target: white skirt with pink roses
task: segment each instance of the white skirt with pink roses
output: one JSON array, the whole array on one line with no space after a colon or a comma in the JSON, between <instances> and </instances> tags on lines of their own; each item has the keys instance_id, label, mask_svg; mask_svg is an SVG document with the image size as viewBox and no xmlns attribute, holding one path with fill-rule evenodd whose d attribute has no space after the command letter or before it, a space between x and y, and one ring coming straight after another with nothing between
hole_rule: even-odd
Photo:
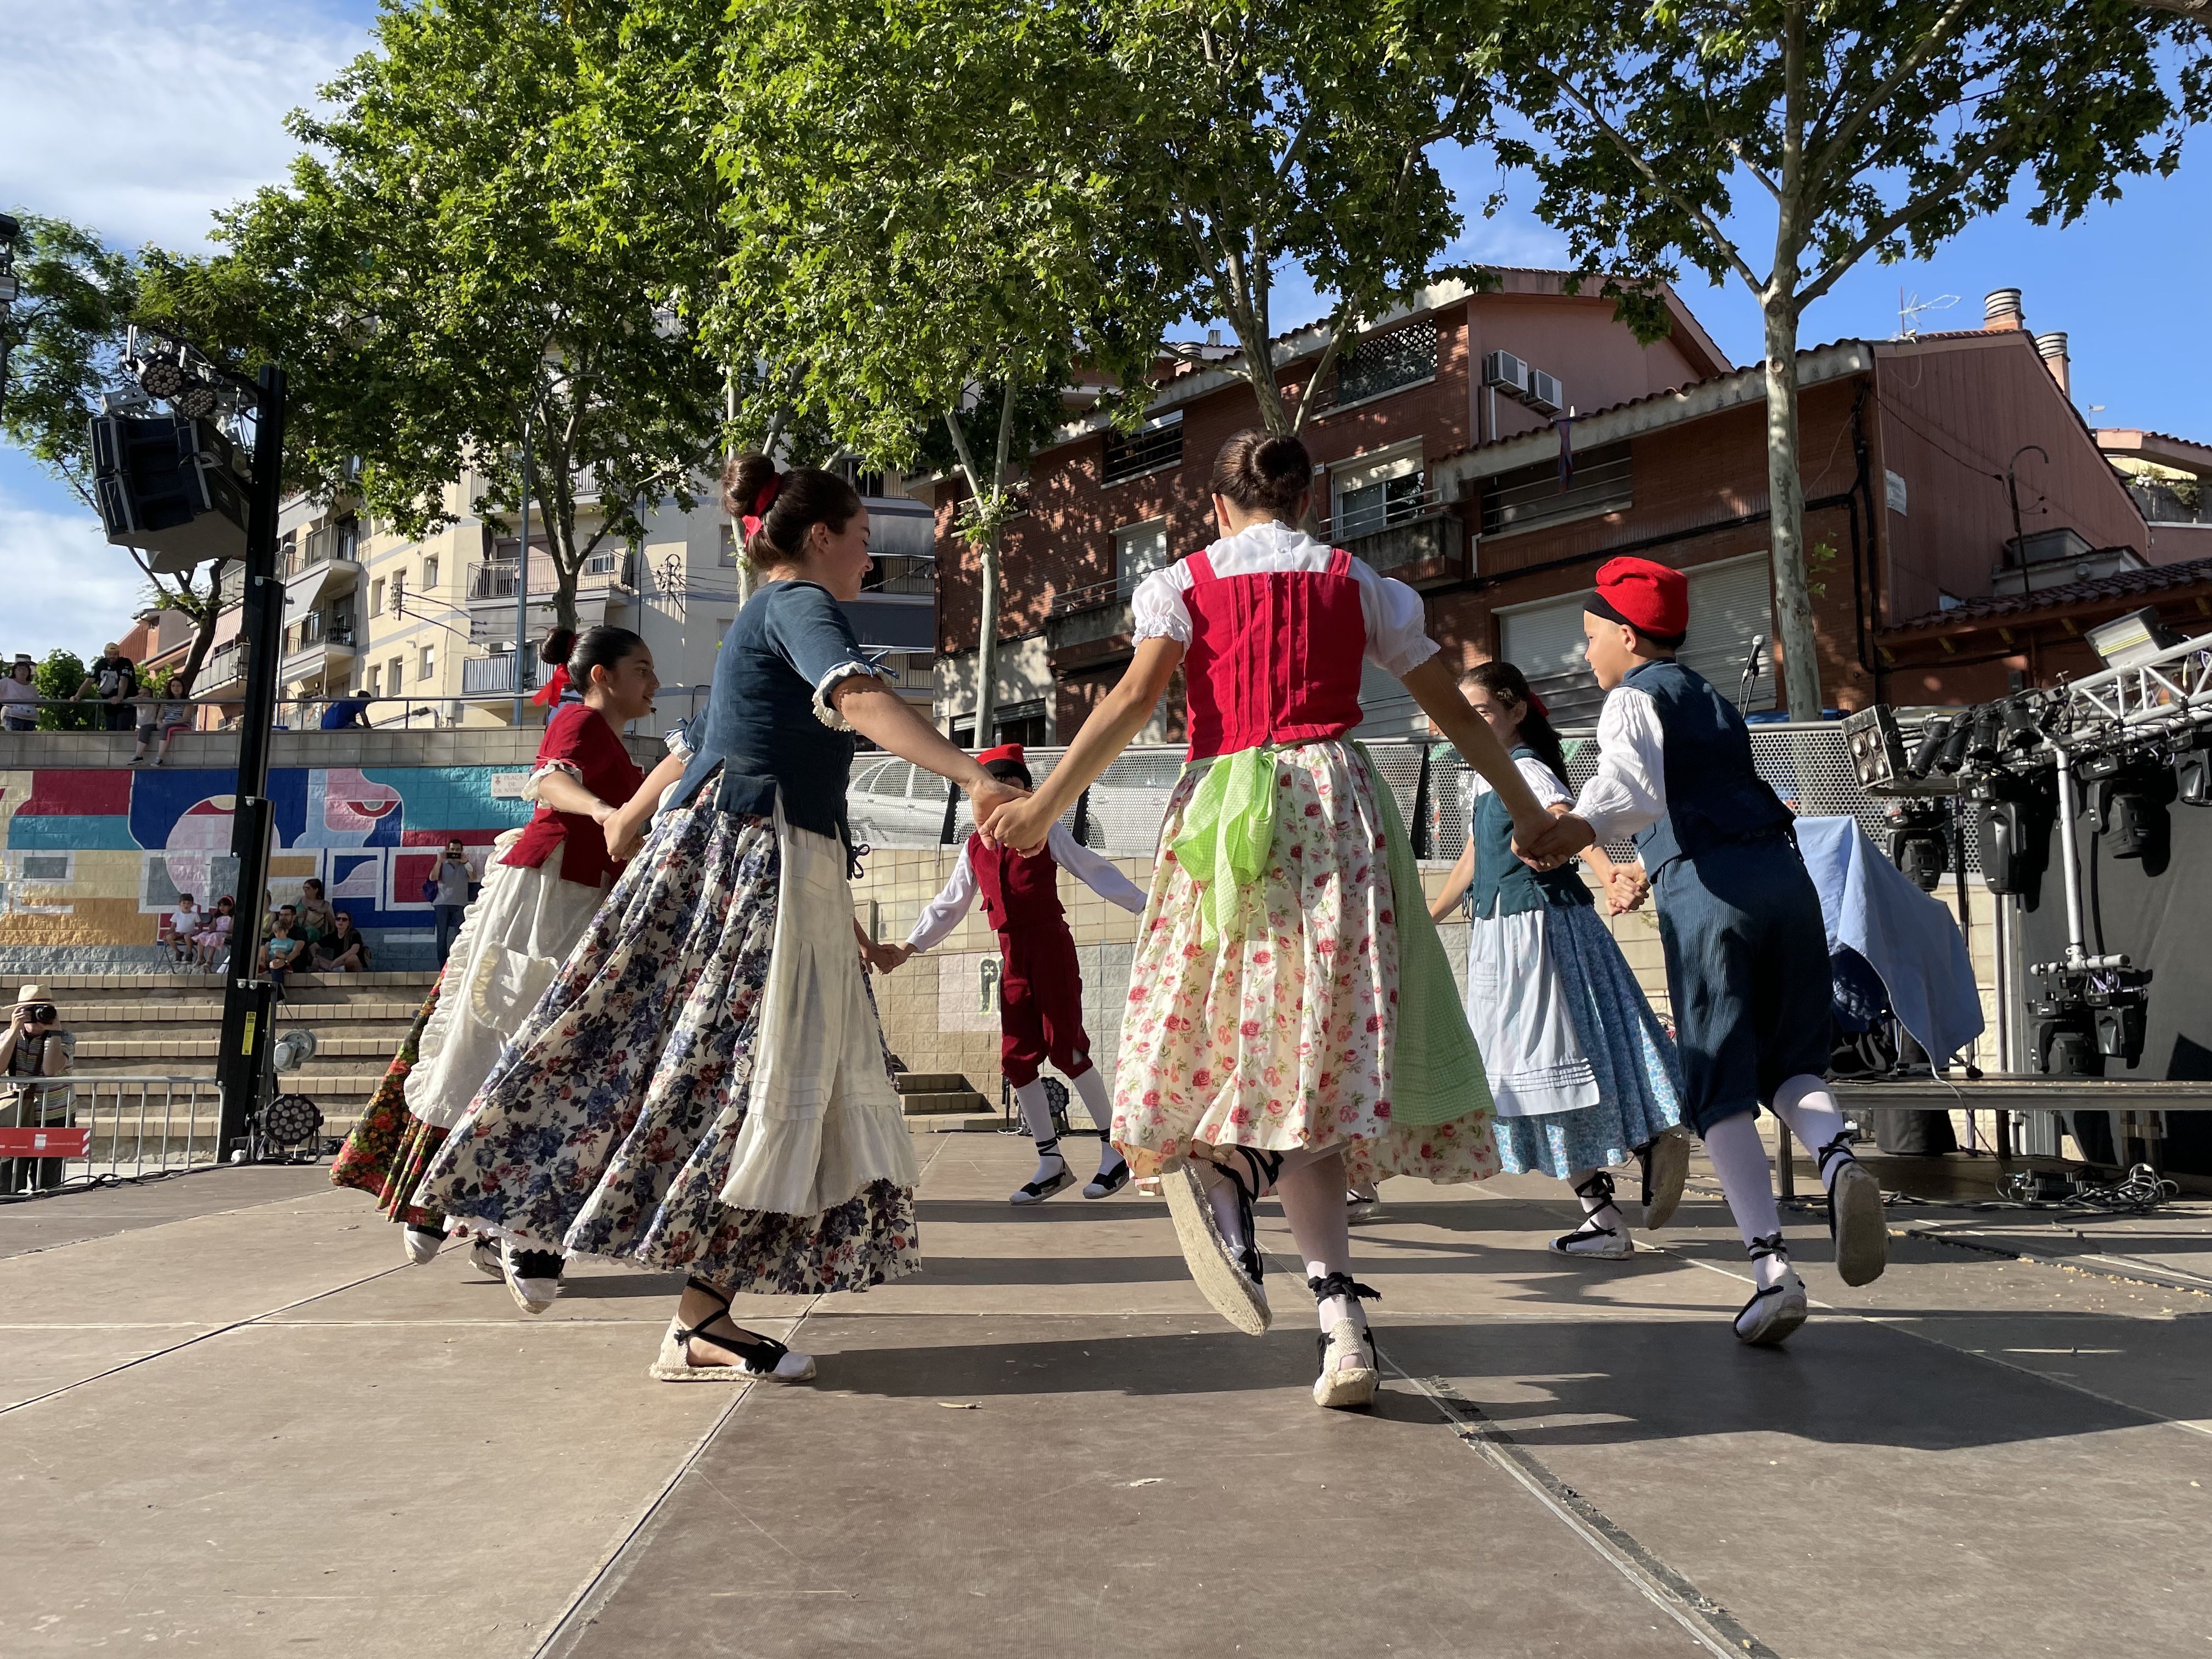
<instances>
[{"instance_id":1,"label":"white skirt with pink roses","mask_svg":"<svg viewBox=\"0 0 2212 1659\"><path fill-rule=\"evenodd\" d=\"M1348 744L1329 740L1284 749L1276 755L1276 823L1266 872L1241 909L1241 925L1203 944L1198 885L1170 851L1200 777L1187 774L1170 799L1136 951L1117 1056L1113 1137L1139 1177L1207 1147L1234 1145L1280 1152L1341 1146L1354 1183L1406 1174L1442 1183L1478 1181L1499 1171L1487 1110L1437 1126L1397 1126L1391 1120L1391 1063L1397 1019L1398 939L1382 817L1367 764Z\"/></svg>"}]
</instances>

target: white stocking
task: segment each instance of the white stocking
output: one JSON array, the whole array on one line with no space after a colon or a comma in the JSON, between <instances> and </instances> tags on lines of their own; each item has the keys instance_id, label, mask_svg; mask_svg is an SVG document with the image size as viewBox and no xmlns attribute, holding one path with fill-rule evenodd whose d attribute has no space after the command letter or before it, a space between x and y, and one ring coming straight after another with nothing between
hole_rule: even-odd
<instances>
[{"instance_id":1,"label":"white stocking","mask_svg":"<svg viewBox=\"0 0 2212 1659\"><path fill-rule=\"evenodd\" d=\"M1066 1168L1054 1123L1053 1115L1043 1081L1040 1077L1014 1089L1013 1095L1022 1112L1024 1121L1036 1144L1040 1162L1031 1182L1041 1183L1053 1179Z\"/></svg>"},{"instance_id":2,"label":"white stocking","mask_svg":"<svg viewBox=\"0 0 2212 1659\"><path fill-rule=\"evenodd\" d=\"M1771 1109L1817 1160L1820 1150L1848 1131L1832 1092L1822 1079L1810 1074L1801 1074L1787 1079L1775 1091ZM1835 1176L1846 1166L1844 1159L1831 1159L1823 1173L1824 1182L1832 1191Z\"/></svg>"},{"instance_id":3,"label":"white stocking","mask_svg":"<svg viewBox=\"0 0 2212 1659\"><path fill-rule=\"evenodd\" d=\"M1112 1108L1098 1070L1095 1065L1072 1079L1075 1091L1101 1134L1102 1145L1098 1173L1106 1175L1123 1161L1112 1139Z\"/></svg>"},{"instance_id":4,"label":"white stocking","mask_svg":"<svg viewBox=\"0 0 2212 1659\"><path fill-rule=\"evenodd\" d=\"M1350 1273L1348 1218L1345 1200L1346 1177L1340 1149L1288 1155L1278 1179L1277 1191L1310 1279L1322 1279L1332 1273ZM1321 1327L1325 1332L1347 1318L1363 1328L1366 1322L1357 1297L1334 1295L1322 1300L1318 1309Z\"/></svg>"},{"instance_id":5,"label":"white stocking","mask_svg":"<svg viewBox=\"0 0 2212 1659\"><path fill-rule=\"evenodd\" d=\"M1717 1123L1705 1132L1704 1145L1722 1184L1727 1201L1747 1248L1759 1238L1779 1234L1782 1229L1767 1154L1753 1114L1747 1112ZM1767 1255L1754 1261L1760 1288L1777 1283L1788 1269L1787 1256Z\"/></svg>"}]
</instances>

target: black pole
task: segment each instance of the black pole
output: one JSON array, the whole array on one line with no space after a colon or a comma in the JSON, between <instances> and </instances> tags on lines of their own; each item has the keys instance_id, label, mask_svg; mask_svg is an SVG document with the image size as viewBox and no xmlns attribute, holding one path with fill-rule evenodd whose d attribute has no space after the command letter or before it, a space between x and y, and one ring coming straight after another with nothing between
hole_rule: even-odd
<instances>
[{"instance_id":1,"label":"black pole","mask_svg":"<svg viewBox=\"0 0 2212 1659\"><path fill-rule=\"evenodd\" d=\"M1425 743L1421 748L1419 766L1413 810L1414 822L1411 836L1413 853L1417 859L1426 859L1431 855L1432 838L1431 831L1431 783L1433 746Z\"/></svg>"},{"instance_id":2,"label":"black pole","mask_svg":"<svg viewBox=\"0 0 2212 1659\"><path fill-rule=\"evenodd\" d=\"M246 678L240 729L232 850L238 864L236 904L226 978L222 1043L216 1065L221 1107L218 1150L222 1157L245 1145L260 1097L272 1036L273 987L260 971L264 891L267 885L273 811L267 794L270 750L281 665L284 585L276 567L277 522L281 504L286 391L285 372L271 366L259 375L241 627L246 644Z\"/></svg>"}]
</instances>

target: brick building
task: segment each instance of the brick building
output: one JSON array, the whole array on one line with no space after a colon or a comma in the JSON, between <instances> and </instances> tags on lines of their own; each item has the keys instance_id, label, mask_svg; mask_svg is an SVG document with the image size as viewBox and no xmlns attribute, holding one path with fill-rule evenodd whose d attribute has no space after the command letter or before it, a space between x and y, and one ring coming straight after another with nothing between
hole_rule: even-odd
<instances>
[{"instance_id":1,"label":"brick building","mask_svg":"<svg viewBox=\"0 0 2212 1659\"><path fill-rule=\"evenodd\" d=\"M1565 720L1588 719L1597 699L1580 659L1579 599L1602 559L1632 552L1683 568L1693 583L1689 660L1733 694L1741 683L1753 635L1772 641L1762 372L1734 368L1671 293L1669 337L1641 346L1600 299L1568 295L1562 272L1512 270L1490 292L1442 285L1375 325L1343 359L1308 427L1322 535L1425 592L1431 633L1464 663L1502 655L1522 665ZM2015 290L1990 295L1984 329L1883 342L1844 341L1801 353L1801 456L1825 703L1965 702L2048 665L2015 652L1960 674L1922 640L1929 619L2002 595L2040 610L2043 592L2153 568L2143 512L2066 396L2064 336L2027 332ZM1249 390L1212 363L1166 374L1143 429L1124 436L1092 414L1073 421L1030 462L1026 509L1003 538L998 738L1066 742L1130 657L1128 594L1141 575L1212 539L1206 478L1221 441L1256 418ZM940 720L966 739L975 698L976 562L950 532L957 482L937 492ZM1276 342L1278 380L1293 396L1310 376L1324 340L1311 328ZM1401 687L1385 678L1366 689L1369 733L1403 732L1415 718ZM1777 687L1769 643L1746 706L1771 709ZM2186 582L2156 590L2179 605L2195 597ZM1180 713L1170 712L1156 737L1178 735Z\"/></svg>"}]
</instances>

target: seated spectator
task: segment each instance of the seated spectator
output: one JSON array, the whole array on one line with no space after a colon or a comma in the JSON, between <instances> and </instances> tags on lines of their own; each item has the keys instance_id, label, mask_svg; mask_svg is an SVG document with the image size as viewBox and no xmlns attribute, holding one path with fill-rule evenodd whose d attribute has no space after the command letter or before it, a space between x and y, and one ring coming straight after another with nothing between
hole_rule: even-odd
<instances>
[{"instance_id":1,"label":"seated spectator","mask_svg":"<svg viewBox=\"0 0 2212 1659\"><path fill-rule=\"evenodd\" d=\"M195 950L195 964L204 971L214 971L221 957L227 952L234 923L235 902L232 896L223 895L212 912L203 914L201 927L191 936Z\"/></svg>"},{"instance_id":2,"label":"seated spectator","mask_svg":"<svg viewBox=\"0 0 2212 1659\"><path fill-rule=\"evenodd\" d=\"M35 684L33 662L27 653L18 653L8 675L0 680L0 726L9 732L27 732L36 728L39 714L39 692Z\"/></svg>"},{"instance_id":3,"label":"seated spectator","mask_svg":"<svg viewBox=\"0 0 2212 1659\"><path fill-rule=\"evenodd\" d=\"M349 913L337 912L333 931L315 947L315 961L318 972L366 972L369 967L369 950L362 935L355 928Z\"/></svg>"},{"instance_id":4,"label":"seated spectator","mask_svg":"<svg viewBox=\"0 0 2212 1659\"><path fill-rule=\"evenodd\" d=\"M315 945L331 933L333 924L333 912L325 896L324 884L318 878L307 878L303 884L303 896L297 913L300 934L310 946Z\"/></svg>"},{"instance_id":5,"label":"seated spectator","mask_svg":"<svg viewBox=\"0 0 2212 1659\"><path fill-rule=\"evenodd\" d=\"M354 696L332 702L325 708L319 721L321 730L338 730L351 727L368 727L369 723L366 716L369 701L364 693L357 692Z\"/></svg>"},{"instance_id":6,"label":"seated spectator","mask_svg":"<svg viewBox=\"0 0 2212 1659\"><path fill-rule=\"evenodd\" d=\"M137 746L132 764L143 765L158 734L160 747L155 764L165 764L170 746L178 732L190 729L194 717L193 705L182 696L177 677L167 675L158 689L149 689L133 699L137 711Z\"/></svg>"},{"instance_id":7,"label":"seated spectator","mask_svg":"<svg viewBox=\"0 0 2212 1659\"><path fill-rule=\"evenodd\" d=\"M297 930L297 913L294 906L285 904L277 912L274 926L264 945L262 965L275 987L277 1000L284 1000L285 975L295 968L305 965L308 946Z\"/></svg>"},{"instance_id":8,"label":"seated spectator","mask_svg":"<svg viewBox=\"0 0 2212 1659\"><path fill-rule=\"evenodd\" d=\"M166 917L161 925L161 941L170 946L173 961L183 962L194 954L193 937L207 919L197 908L190 893L181 893L177 908Z\"/></svg>"}]
</instances>

